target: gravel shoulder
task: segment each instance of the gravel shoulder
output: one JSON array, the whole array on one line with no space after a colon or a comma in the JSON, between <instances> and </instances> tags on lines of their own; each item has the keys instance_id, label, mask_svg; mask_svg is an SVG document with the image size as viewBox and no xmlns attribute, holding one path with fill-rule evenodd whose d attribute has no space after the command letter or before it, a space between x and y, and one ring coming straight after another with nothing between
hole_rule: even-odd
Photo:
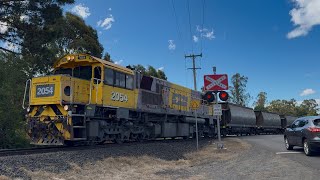
<instances>
[{"instance_id":1,"label":"gravel shoulder","mask_svg":"<svg viewBox=\"0 0 320 180\"><path fill-rule=\"evenodd\" d=\"M118 147L65 152L61 152L7 157L0 157L0 180L5 179L17 178L26 179L53 179L57 180L70 179L178 179L283 179L318 179L320 173L291 160L274 154L269 151L249 143L242 139L234 138L225 138L224 142L227 149L217 151L215 141L205 140L200 140L200 150L196 152L195 141L170 141L141 144L137 144L129 146L125 145Z\"/></svg>"}]
</instances>

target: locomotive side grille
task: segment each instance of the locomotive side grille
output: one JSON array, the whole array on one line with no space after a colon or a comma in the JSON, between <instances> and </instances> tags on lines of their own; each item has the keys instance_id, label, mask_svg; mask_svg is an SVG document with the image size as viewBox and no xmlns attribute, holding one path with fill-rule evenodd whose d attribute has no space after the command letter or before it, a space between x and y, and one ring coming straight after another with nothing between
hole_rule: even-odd
<instances>
[{"instance_id":1,"label":"locomotive side grille","mask_svg":"<svg viewBox=\"0 0 320 180\"><path fill-rule=\"evenodd\" d=\"M142 104L157 105L161 105L163 104L161 95L160 94L144 91L142 91Z\"/></svg>"}]
</instances>

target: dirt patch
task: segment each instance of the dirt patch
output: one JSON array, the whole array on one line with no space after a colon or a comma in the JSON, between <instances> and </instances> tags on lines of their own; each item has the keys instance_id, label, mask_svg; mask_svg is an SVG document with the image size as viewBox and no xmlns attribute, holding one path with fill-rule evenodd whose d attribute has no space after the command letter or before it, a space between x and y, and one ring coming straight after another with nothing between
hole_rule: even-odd
<instances>
[{"instance_id":1,"label":"dirt patch","mask_svg":"<svg viewBox=\"0 0 320 180\"><path fill-rule=\"evenodd\" d=\"M185 157L190 161L192 165L198 165L208 163L215 161L225 161L233 158L239 155L240 152L244 152L250 148L250 144L235 138L224 139L224 149L217 149L217 144L215 143L210 144L201 149L201 150L186 154Z\"/></svg>"},{"instance_id":2,"label":"dirt patch","mask_svg":"<svg viewBox=\"0 0 320 180\"><path fill-rule=\"evenodd\" d=\"M9 180L11 179L5 176L1 175L0 175L0 180Z\"/></svg>"},{"instance_id":3,"label":"dirt patch","mask_svg":"<svg viewBox=\"0 0 320 180\"><path fill-rule=\"evenodd\" d=\"M219 150L218 151L216 143L211 143L201 148L199 151L184 153L184 158L177 160L166 160L146 155L132 157L132 156L109 157L94 163L88 163L81 166L70 162L71 169L62 173L52 173L45 171L35 171L25 170L32 179L53 179L58 180L71 179L92 179L96 180L103 179L188 179L192 180L201 179L205 179L204 175L194 173L191 169L195 166L202 165L208 163L220 161L226 161L238 155L239 153L249 149L250 145L238 139L225 139L224 143L227 149Z\"/></svg>"}]
</instances>

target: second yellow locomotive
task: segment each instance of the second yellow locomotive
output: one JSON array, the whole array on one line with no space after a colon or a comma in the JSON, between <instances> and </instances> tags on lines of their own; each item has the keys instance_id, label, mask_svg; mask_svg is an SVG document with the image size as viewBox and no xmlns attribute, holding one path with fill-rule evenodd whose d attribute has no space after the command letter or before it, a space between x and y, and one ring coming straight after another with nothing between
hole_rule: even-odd
<instances>
[{"instance_id":1,"label":"second yellow locomotive","mask_svg":"<svg viewBox=\"0 0 320 180\"><path fill-rule=\"evenodd\" d=\"M191 101L198 101L201 105L197 111L200 136L215 136L215 123L212 114L212 109L207 105L201 103L201 93L154 77L146 76L129 68L123 67L87 54L65 55L54 64L54 74L49 76L36 77L28 81L26 85L26 96L27 111L28 133L33 144L44 145L66 145L76 143L102 143L106 141L114 141L119 143L131 140L144 140L162 137L181 137L188 138L193 136L195 132L195 122L194 113L191 109Z\"/></svg>"}]
</instances>

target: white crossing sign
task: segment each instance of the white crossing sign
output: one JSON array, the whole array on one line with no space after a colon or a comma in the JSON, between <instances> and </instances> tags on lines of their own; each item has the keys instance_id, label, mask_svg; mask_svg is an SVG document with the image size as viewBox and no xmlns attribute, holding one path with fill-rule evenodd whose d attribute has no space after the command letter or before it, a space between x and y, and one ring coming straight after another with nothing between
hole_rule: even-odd
<instances>
[{"instance_id":1,"label":"white crossing sign","mask_svg":"<svg viewBox=\"0 0 320 180\"><path fill-rule=\"evenodd\" d=\"M221 104L214 104L213 107L213 115L221 116L222 114L222 109Z\"/></svg>"},{"instance_id":2,"label":"white crossing sign","mask_svg":"<svg viewBox=\"0 0 320 180\"><path fill-rule=\"evenodd\" d=\"M227 90L228 88L228 76L225 74L217 74L213 75L205 75L204 78L204 89L208 91L212 91Z\"/></svg>"}]
</instances>

